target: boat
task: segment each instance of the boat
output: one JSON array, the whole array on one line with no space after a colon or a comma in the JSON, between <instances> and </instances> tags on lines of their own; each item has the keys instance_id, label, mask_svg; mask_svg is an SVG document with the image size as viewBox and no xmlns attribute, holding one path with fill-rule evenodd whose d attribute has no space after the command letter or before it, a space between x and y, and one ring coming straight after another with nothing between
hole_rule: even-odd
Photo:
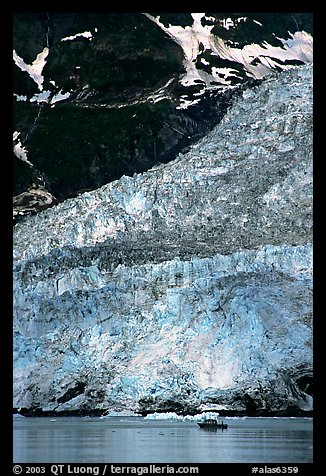
<instances>
[{"instance_id":1,"label":"boat","mask_svg":"<svg viewBox=\"0 0 326 476\"><path fill-rule=\"evenodd\" d=\"M215 419L207 419L196 423L198 424L200 428L209 429L218 429L218 428L223 430L228 428L228 425L223 422L224 421L220 422Z\"/></svg>"}]
</instances>

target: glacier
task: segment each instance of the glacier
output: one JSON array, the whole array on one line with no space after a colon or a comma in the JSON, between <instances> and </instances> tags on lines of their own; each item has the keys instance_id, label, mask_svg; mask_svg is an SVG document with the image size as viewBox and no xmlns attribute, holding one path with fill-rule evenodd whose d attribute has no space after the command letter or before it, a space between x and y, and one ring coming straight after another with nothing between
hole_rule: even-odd
<instances>
[{"instance_id":1,"label":"glacier","mask_svg":"<svg viewBox=\"0 0 326 476\"><path fill-rule=\"evenodd\" d=\"M14 409L24 414L135 412L145 414L158 412L197 413L212 408L221 414L240 415L309 414L312 410L312 349L312 65L305 65L269 75L255 87L243 91L216 127L174 160L132 177L127 176L23 219L14 226Z\"/></svg>"},{"instance_id":2,"label":"glacier","mask_svg":"<svg viewBox=\"0 0 326 476\"><path fill-rule=\"evenodd\" d=\"M28 157L27 163L15 140L13 146L13 221L20 221L23 216L36 213L68 198L72 198L87 190L94 190L125 175L147 171L151 166L173 160L179 152L202 137L217 124L241 88L256 85L268 73L285 70L313 61L313 26L312 13L168 13L40 12L36 13L16 12L13 18L13 130L17 132Z\"/></svg>"}]
</instances>

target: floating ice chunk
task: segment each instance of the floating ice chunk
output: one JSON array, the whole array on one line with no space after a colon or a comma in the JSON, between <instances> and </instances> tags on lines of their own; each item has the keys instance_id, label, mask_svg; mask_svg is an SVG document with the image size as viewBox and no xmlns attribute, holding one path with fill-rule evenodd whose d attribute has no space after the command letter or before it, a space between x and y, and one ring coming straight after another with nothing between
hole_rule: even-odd
<instances>
[{"instance_id":1,"label":"floating ice chunk","mask_svg":"<svg viewBox=\"0 0 326 476\"><path fill-rule=\"evenodd\" d=\"M216 412L206 412L200 413L193 415L178 415L177 413L173 412L154 412L156 413L148 414L145 418L145 419L150 420L169 420L192 421L199 421L211 418L218 418L220 413Z\"/></svg>"},{"instance_id":2,"label":"floating ice chunk","mask_svg":"<svg viewBox=\"0 0 326 476\"><path fill-rule=\"evenodd\" d=\"M100 417L100 419L108 419L114 417L137 417L141 416L141 414L131 411L127 410L117 411L112 410L105 414Z\"/></svg>"},{"instance_id":3,"label":"floating ice chunk","mask_svg":"<svg viewBox=\"0 0 326 476\"><path fill-rule=\"evenodd\" d=\"M148 414L145 418L147 420L171 420L169 419L177 420L181 420L184 418L183 417L174 412L165 412L159 413L161 412L156 412L152 414Z\"/></svg>"},{"instance_id":4,"label":"floating ice chunk","mask_svg":"<svg viewBox=\"0 0 326 476\"><path fill-rule=\"evenodd\" d=\"M183 50L185 58L184 61L186 72L185 76L182 78L181 83L186 86L196 84L195 80L203 80L194 63L200 51L201 45L206 49L213 50L214 36L210 33L214 25L202 25L201 20L205 15L204 13L193 13L191 14L194 20L193 25L191 26L182 27L177 25L170 25L166 28L160 20L160 17L153 17L152 15L145 13L146 16L155 23L173 39Z\"/></svg>"}]
</instances>

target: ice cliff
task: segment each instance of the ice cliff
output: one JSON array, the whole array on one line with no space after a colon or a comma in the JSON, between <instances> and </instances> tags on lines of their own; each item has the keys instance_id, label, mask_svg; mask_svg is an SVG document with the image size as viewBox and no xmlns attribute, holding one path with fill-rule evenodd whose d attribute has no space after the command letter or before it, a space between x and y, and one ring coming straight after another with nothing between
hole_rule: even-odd
<instances>
[{"instance_id":1,"label":"ice cliff","mask_svg":"<svg viewBox=\"0 0 326 476\"><path fill-rule=\"evenodd\" d=\"M196 412L212 408L221 412L253 414L303 414L312 408L312 67L307 65L270 75L254 88L245 89L219 124L207 135L173 161L132 177L125 176L98 189L67 200L34 216L28 216L14 226L14 407L27 413L80 411L85 412L131 410L144 413L159 411Z\"/></svg>"}]
</instances>

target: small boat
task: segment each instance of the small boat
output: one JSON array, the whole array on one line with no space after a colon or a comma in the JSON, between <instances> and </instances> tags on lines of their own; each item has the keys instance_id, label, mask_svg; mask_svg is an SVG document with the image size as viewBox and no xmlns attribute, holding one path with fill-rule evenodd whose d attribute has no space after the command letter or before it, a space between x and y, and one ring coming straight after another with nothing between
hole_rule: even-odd
<instances>
[{"instance_id":1,"label":"small boat","mask_svg":"<svg viewBox=\"0 0 326 476\"><path fill-rule=\"evenodd\" d=\"M218 429L218 428L223 430L228 428L228 425L223 422L219 422L215 419L207 419L200 422L197 422L200 428L209 429Z\"/></svg>"}]
</instances>

